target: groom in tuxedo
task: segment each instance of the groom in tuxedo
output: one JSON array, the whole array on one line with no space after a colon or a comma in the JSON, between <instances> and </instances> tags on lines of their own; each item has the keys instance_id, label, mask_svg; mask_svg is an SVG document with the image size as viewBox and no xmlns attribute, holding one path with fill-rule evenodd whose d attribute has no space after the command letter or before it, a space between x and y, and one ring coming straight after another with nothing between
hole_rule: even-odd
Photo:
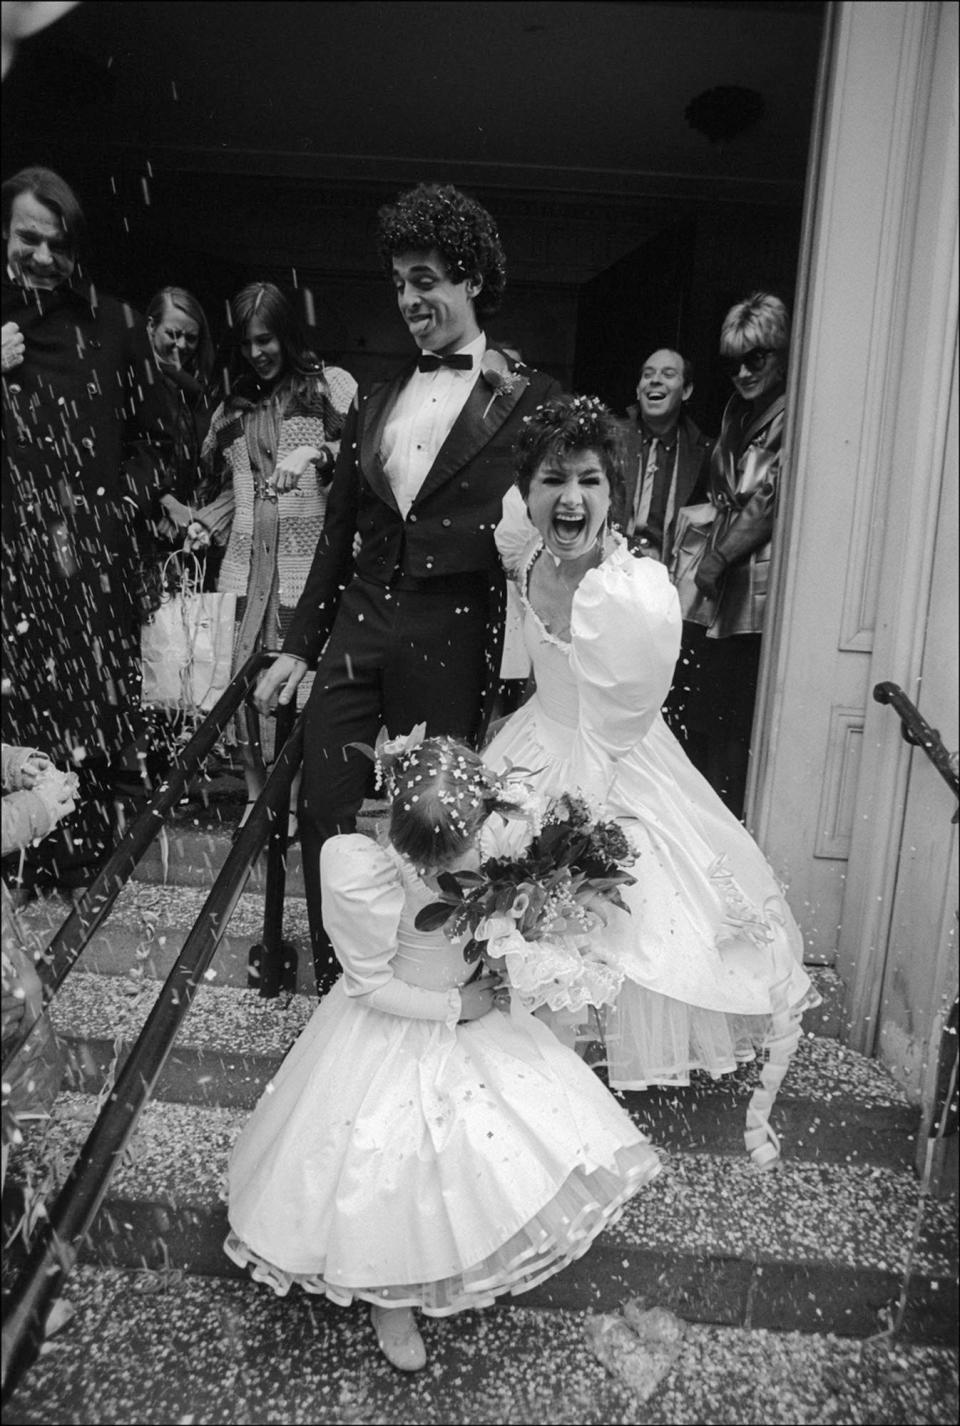
<instances>
[{"instance_id":1,"label":"groom in tuxedo","mask_svg":"<svg viewBox=\"0 0 960 1426\"><path fill-rule=\"evenodd\" d=\"M474 742L480 737L496 686L503 632L504 584L494 540L503 497L515 478L513 447L525 416L560 389L552 378L523 366L487 343L482 324L498 307L505 282L504 256L495 224L484 208L451 186L421 185L379 212L379 246L384 267L394 284L399 310L417 346L417 357L396 379L361 386L347 420L318 548L279 657L258 683L256 700L261 709L290 700L309 666L318 669L306 709L299 826L318 991L330 984L338 971L322 923L319 859L323 842L334 833L353 832L370 775L370 761L348 745L374 742L381 726L396 736L425 721L428 735L447 734Z\"/></svg>"}]
</instances>

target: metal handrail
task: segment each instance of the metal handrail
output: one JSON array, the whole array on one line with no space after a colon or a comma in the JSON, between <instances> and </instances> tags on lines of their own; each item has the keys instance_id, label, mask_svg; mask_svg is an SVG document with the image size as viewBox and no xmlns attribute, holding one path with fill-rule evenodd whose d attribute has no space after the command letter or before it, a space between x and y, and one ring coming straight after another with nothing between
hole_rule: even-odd
<instances>
[{"instance_id":1,"label":"metal handrail","mask_svg":"<svg viewBox=\"0 0 960 1426\"><path fill-rule=\"evenodd\" d=\"M872 698L879 703L892 706L900 718L902 738L911 745L920 747L955 795L960 799L960 783L955 759L951 756L943 742L939 731L931 727L922 716L916 706L898 685L888 680L875 685ZM953 822L959 820L955 812Z\"/></svg>"},{"instance_id":2,"label":"metal handrail","mask_svg":"<svg viewBox=\"0 0 960 1426\"><path fill-rule=\"evenodd\" d=\"M941 1030L932 1112L927 1128L925 1149L922 1160L919 1196L897 1305L889 1331L891 1337L898 1335L905 1319L925 1211L934 1171L935 1156L947 1138L957 1134L957 1042L958 1004L956 998ZM950 756L938 731L928 724L915 705L897 684L886 680L874 686L873 697L878 703L892 706L900 718L902 738L909 744L921 748L956 796L960 796L956 755ZM921 1132L926 1116L924 1110L921 1114ZM958 809L951 820L958 822Z\"/></svg>"},{"instance_id":3,"label":"metal handrail","mask_svg":"<svg viewBox=\"0 0 960 1426\"><path fill-rule=\"evenodd\" d=\"M90 940L106 918L127 881L160 830L167 815L178 802L191 775L212 749L219 735L249 691L264 665L277 655L257 650L237 673L192 738L177 755L175 767L127 831L81 899L51 939L37 967L45 1006L51 1001ZM2 1052L2 1072L26 1047L39 1019L25 1038Z\"/></svg>"},{"instance_id":4,"label":"metal handrail","mask_svg":"<svg viewBox=\"0 0 960 1426\"><path fill-rule=\"evenodd\" d=\"M290 785L302 758L302 714L287 737L245 826L241 828L208 897L159 996L119 1074L114 1087L51 1210L41 1224L24 1267L9 1297L4 1315L1 1387L4 1399L35 1358L43 1339L43 1326L49 1310L77 1261L80 1245L104 1199L111 1178L168 1057L175 1038L225 932L251 870L269 836L279 835L281 848L285 840ZM249 687L263 658L248 661L210 715L210 722L225 709L224 722ZM69 941L62 962L64 976L79 953ZM278 738L294 712L287 708L278 715ZM95 902L100 921L98 891L94 885L84 902ZM243 687L240 695L225 702L232 689ZM106 887L114 899L120 888ZM170 797L170 788L157 796ZM140 821L148 819L154 804Z\"/></svg>"}]
</instances>

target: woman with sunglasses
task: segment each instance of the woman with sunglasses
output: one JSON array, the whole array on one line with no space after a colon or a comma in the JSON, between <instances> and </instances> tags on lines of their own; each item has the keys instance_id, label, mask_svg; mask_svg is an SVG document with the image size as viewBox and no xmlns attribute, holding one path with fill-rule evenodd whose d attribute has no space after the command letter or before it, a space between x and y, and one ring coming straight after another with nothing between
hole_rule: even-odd
<instances>
[{"instance_id":1,"label":"woman with sunglasses","mask_svg":"<svg viewBox=\"0 0 960 1426\"><path fill-rule=\"evenodd\" d=\"M704 761L696 759L719 794L737 816L742 816L757 683L785 415L785 384L790 315L782 301L774 295L757 291L728 311L720 335L721 363L736 389L725 409L720 433L710 459L710 499L717 508L711 541L695 577L702 600L687 617L705 628L699 656L700 708L711 710Z\"/></svg>"}]
</instances>

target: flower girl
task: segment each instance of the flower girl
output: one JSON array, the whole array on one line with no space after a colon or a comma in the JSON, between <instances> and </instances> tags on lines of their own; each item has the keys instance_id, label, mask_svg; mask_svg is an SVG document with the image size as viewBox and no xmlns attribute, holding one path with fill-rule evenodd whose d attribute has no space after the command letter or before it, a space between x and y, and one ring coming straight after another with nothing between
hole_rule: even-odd
<instances>
[{"instance_id":1,"label":"flower girl","mask_svg":"<svg viewBox=\"0 0 960 1426\"><path fill-rule=\"evenodd\" d=\"M345 1306L358 1297L368 1302L380 1349L400 1370L420 1370L427 1359L413 1310L441 1317L492 1303L498 1294L529 1290L579 1256L661 1166L653 1149L592 1072L517 1002L500 1008L496 978L466 962L461 939L415 928L416 916L438 896L434 874L476 866L478 834L494 838L504 805L499 782L465 746L439 737L415 745L412 736L382 754L391 806L387 845L356 834L336 836L324 845L321 863L325 923L344 971L290 1052L239 1137L229 1166L229 1256L282 1295L295 1283Z\"/></svg>"}]
</instances>

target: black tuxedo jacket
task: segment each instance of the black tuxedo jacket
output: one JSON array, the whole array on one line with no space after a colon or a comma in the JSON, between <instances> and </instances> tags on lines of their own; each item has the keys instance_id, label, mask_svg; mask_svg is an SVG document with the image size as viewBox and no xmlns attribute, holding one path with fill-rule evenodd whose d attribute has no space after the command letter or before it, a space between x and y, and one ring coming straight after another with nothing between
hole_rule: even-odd
<instances>
[{"instance_id":1,"label":"black tuxedo jacket","mask_svg":"<svg viewBox=\"0 0 960 1426\"><path fill-rule=\"evenodd\" d=\"M499 580L499 561L494 540L503 497L513 482L515 470L514 446L524 417L561 389L555 379L505 358L516 383L510 392L493 388L481 373L405 518L401 516L380 457L383 429L397 397L414 370L412 365L391 380L360 388L347 420L329 496L324 526L305 587L293 616L283 649L315 665L331 629L343 589L354 575L387 589L402 579L425 581L443 576L445 588L451 576L485 573Z\"/></svg>"}]
</instances>

